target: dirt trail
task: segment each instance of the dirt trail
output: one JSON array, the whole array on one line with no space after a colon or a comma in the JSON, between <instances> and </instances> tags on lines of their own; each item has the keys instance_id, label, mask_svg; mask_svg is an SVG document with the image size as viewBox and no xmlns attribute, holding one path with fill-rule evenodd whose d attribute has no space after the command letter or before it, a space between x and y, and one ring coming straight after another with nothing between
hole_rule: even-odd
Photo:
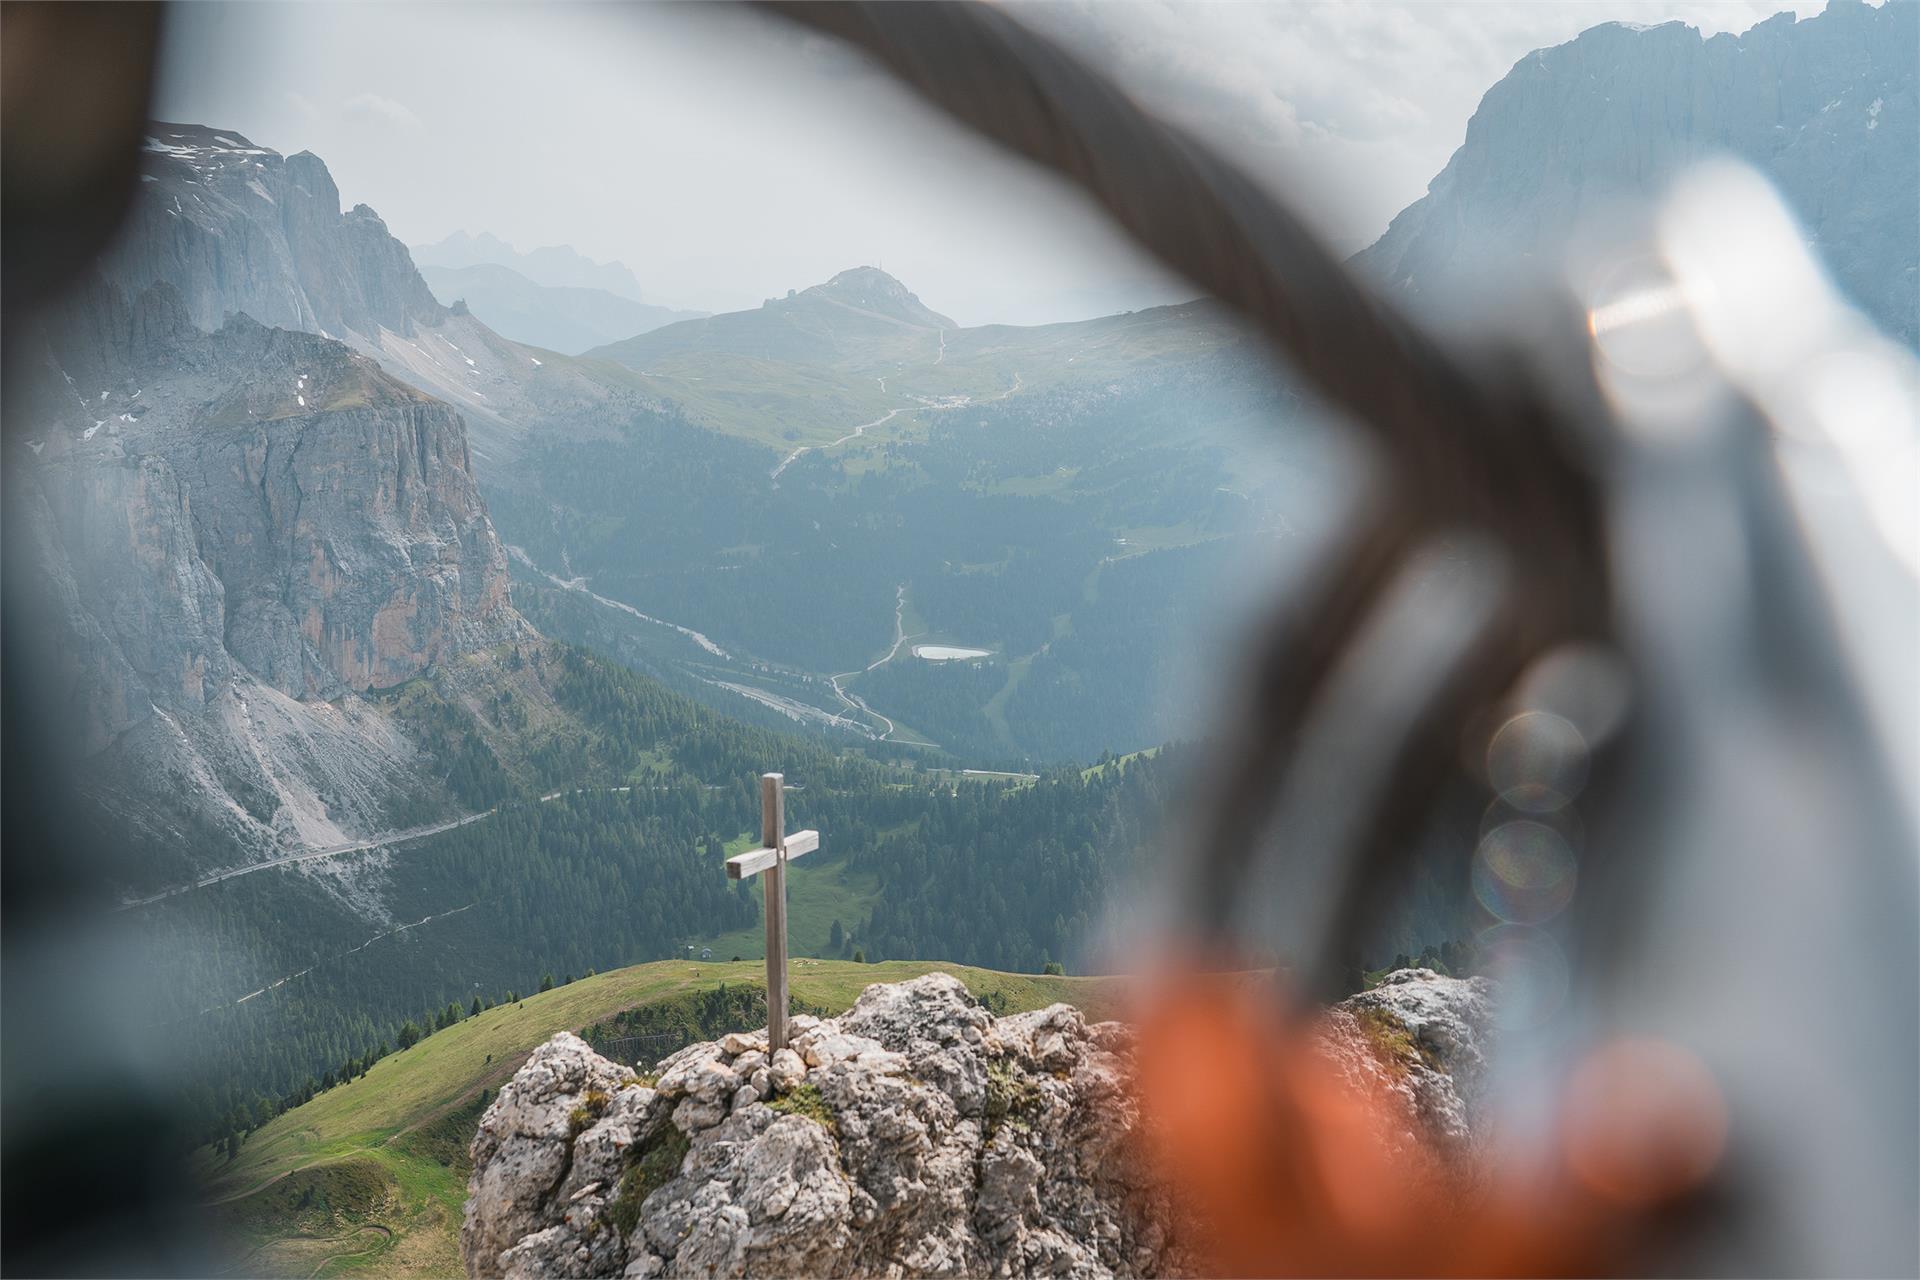
<instances>
[{"instance_id":1,"label":"dirt trail","mask_svg":"<svg viewBox=\"0 0 1920 1280\"><path fill-rule=\"evenodd\" d=\"M817 446L802 446L797 448L779 463L771 473L771 478L777 481L781 474L796 460L804 454L819 449L831 449L863 435L866 430L883 425L896 416L919 406L906 406L890 410L879 418L855 427L852 431L826 444Z\"/></svg>"},{"instance_id":2,"label":"dirt trail","mask_svg":"<svg viewBox=\"0 0 1920 1280\"><path fill-rule=\"evenodd\" d=\"M383 1238L370 1246L328 1255L322 1258L309 1275L309 1280L319 1275L330 1263L339 1259L357 1257L382 1249L394 1241L394 1232L388 1227L378 1224L366 1224L349 1235L322 1239L338 1241L357 1238L369 1231L379 1233Z\"/></svg>"}]
</instances>

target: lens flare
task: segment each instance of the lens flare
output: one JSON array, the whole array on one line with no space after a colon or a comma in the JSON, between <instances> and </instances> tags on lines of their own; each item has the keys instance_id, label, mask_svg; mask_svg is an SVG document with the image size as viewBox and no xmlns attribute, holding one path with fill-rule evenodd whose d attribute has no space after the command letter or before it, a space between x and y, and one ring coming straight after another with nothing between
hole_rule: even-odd
<instances>
[{"instance_id":1,"label":"lens flare","mask_svg":"<svg viewBox=\"0 0 1920 1280\"><path fill-rule=\"evenodd\" d=\"M1477 847L1472 868L1472 886L1477 899L1489 912L1506 923L1541 924L1562 912L1573 897L1577 875L1576 859L1570 847L1558 832L1543 823L1521 819L1502 824L1487 834Z\"/></svg>"},{"instance_id":2,"label":"lens flare","mask_svg":"<svg viewBox=\"0 0 1920 1280\"><path fill-rule=\"evenodd\" d=\"M1531 814L1518 810L1496 796L1484 809L1477 828L1476 841L1483 840L1497 828L1517 820L1526 820L1545 826L1557 834L1577 859L1585 845L1585 826L1577 805L1568 805L1548 813Z\"/></svg>"},{"instance_id":3,"label":"lens flare","mask_svg":"<svg viewBox=\"0 0 1920 1280\"><path fill-rule=\"evenodd\" d=\"M1574 800L1587 782L1589 751L1584 734L1567 718L1547 711L1530 710L1511 717L1494 735L1488 747L1487 778L1499 798L1519 811L1538 814L1555 811Z\"/></svg>"}]
</instances>

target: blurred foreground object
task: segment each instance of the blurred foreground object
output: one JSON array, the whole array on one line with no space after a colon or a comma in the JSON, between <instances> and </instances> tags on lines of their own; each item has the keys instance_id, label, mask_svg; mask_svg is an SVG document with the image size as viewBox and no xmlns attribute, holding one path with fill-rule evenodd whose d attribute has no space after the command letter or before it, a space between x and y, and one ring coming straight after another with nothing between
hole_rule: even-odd
<instances>
[{"instance_id":1,"label":"blurred foreground object","mask_svg":"<svg viewBox=\"0 0 1920 1280\"><path fill-rule=\"evenodd\" d=\"M121 220L137 179L140 139L147 120L162 9L152 4L8 3L0 20L0 120L4 121L5 288L9 312L42 303L102 250Z\"/></svg>"},{"instance_id":2,"label":"blurred foreground object","mask_svg":"<svg viewBox=\"0 0 1920 1280\"><path fill-rule=\"evenodd\" d=\"M170 1080L154 1078L151 1039L138 1019L123 1016L126 966L140 964L125 935L91 910L99 853L70 799L71 762L61 753L62 685L32 629L43 620L25 601L34 545L9 470L5 500L4 641L4 892L4 960L4 1094L0 1096L4 1205L0 1212L0 1269L10 1275L191 1274L206 1268L194 1242L193 1183L185 1167ZM0 9L0 149L4 212L0 236L6 405L0 424L10 438L27 430L14 397L27 380L13 375L46 356L39 313L106 248L135 189L163 11L156 5L8 3Z\"/></svg>"},{"instance_id":3,"label":"blurred foreground object","mask_svg":"<svg viewBox=\"0 0 1920 1280\"><path fill-rule=\"evenodd\" d=\"M1653 216L1627 211L1474 340L1441 342L1355 280L1293 213L1199 141L1151 118L1101 77L993 6L821 4L776 11L852 42L957 120L1078 184L1149 250L1242 313L1377 453L1376 488L1309 586L1275 611L1222 727L1217 764L1175 879L1171 945L1189 956L1284 955L1291 988L1257 1006L1175 966L1146 1016L1142 1089L1167 1120L1164 1160L1211 1220L1225 1273L1521 1273L1601 1271L1914 1275L1920 1266L1913 1215L1920 1188L1920 881L1916 875L1916 434L1920 387L1912 359L1840 303L1766 184L1743 170L1713 167L1685 179ZM1508 1023L1498 1084L1501 1141L1486 1178L1369 1158L1370 1117L1336 1105L1304 1051L1303 1015L1353 982L1355 950L1397 902L1447 796L1478 787L1479 837L1457 866L1494 924L1480 937ZM1213 1107L1226 1078L1263 1088L1265 1110Z\"/></svg>"}]
</instances>

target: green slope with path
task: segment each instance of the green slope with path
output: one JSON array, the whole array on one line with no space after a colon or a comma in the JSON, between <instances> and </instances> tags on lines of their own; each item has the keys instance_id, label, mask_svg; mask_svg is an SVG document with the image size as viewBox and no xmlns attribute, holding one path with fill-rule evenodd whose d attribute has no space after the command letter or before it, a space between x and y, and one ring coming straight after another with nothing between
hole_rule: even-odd
<instances>
[{"instance_id":1,"label":"green slope with path","mask_svg":"<svg viewBox=\"0 0 1920 1280\"><path fill-rule=\"evenodd\" d=\"M250 1134L233 1161L205 1152L203 1170L216 1230L226 1239L227 1275L461 1275L457 1239L468 1169L465 1152L484 1103L536 1046L560 1030L579 1031L625 1010L695 996L722 986L765 988L761 963L693 963L674 959L599 974L465 1019L375 1063L366 1075L322 1093ZM836 1010L848 1008L869 983L903 980L937 970L953 973L979 997L995 996L1017 1011L1065 1000L1100 1018L1113 1013L1116 989L1104 979L1004 973L930 961L853 962L795 958L791 975L792 995L803 1004Z\"/></svg>"}]
</instances>

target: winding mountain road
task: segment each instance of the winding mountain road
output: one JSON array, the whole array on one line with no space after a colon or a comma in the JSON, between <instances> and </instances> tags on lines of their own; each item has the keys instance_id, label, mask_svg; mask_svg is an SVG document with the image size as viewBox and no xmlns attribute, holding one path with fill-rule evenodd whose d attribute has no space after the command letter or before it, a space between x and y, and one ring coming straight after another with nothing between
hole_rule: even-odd
<instances>
[{"instance_id":1,"label":"winding mountain road","mask_svg":"<svg viewBox=\"0 0 1920 1280\"><path fill-rule=\"evenodd\" d=\"M304 849L266 860L224 869L145 897L122 901L115 909L124 912L260 871L381 849L441 834L484 820L498 812L497 806L484 811L320 848ZM565 579L540 567L518 546L505 547L513 557L560 588L585 595L601 605L624 612L640 620L677 630L713 655L729 659L733 656L699 631L644 614L632 606L593 592L581 578ZM908 637L904 633L905 583L896 587L895 636L888 652L859 671L844 672L828 677L833 692L848 709L865 715L886 726L876 740L891 740L899 730L895 722L843 688L840 681L870 671L893 660ZM931 411L963 407L973 401L967 400L950 405L899 407L824 446L808 446L795 450L772 472L775 479L800 455L815 448L831 448L854 438L904 412L922 408ZM1007 390L980 403L1006 398L1021 389L1022 381L1018 373ZM571 791L559 791L539 797L543 804ZM727 686L739 694L747 690Z\"/></svg>"},{"instance_id":2,"label":"winding mountain road","mask_svg":"<svg viewBox=\"0 0 1920 1280\"><path fill-rule=\"evenodd\" d=\"M856 694L850 694L841 687L840 680L869 672L893 659L907 638L903 631L903 615L906 584L900 584L896 589L895 634L892 646L887 653L861 670L845 672L830 676L829 681L834 693L851 709L856 709L884 723L887 729L876 740L889 740L898 728L891 719L873 709Z\"/></svg>"},{"instance_id":3,"label":"winding mountain road","mask_svg":"<svg viewBox=\"0 0 1920 1280\"><path fill-rule=\"evenodd\" d=\"M947 403L919 403L895 408L873 421L861 424L839 438L821 445L800 446L784 458L771 472L771 477L775 482L790 465L805 453L830 449L862 436L866 431L883 425L902 413L921 412L940 412L996 402L1007 398L1022 388L1024 379L1015 371L1012 384L1004 391L978 400L968 396L957 396ZM944 358L944 329L941 333L941 350L936 365Z\"/></svg>"},{"instance_id":4,"label":"winding mountain road","mask_svg":"<svg viewBox=\"0 0 1920 1280\"><path fill-rule=\"evenodd\" d=\"M731 659L732 655L703 633L688 627L648 615L628 604L599 594L591 590L584 577L563 578L541 567L519 546L506 543L505 548L510 556L534 572L539 573L558 588L584 595L604 607L623 612L637 619L679 632L708 653L724 659ZM566 549L562 547L563 564L571 571Z\"/></svg>"},{"instance_id":5,"label":"winding mountain road","mask_svg":"<svg viewBox=\"0 0 1920 1280\"><path fill-rule=\"evenodd\" d=\"M147 897L121 902L116 910L133 909L242 876L272 868L373 850L450 831L481 820L497 812L497 808L440 822L386 833L367 839L302 851L263 861L226 869Z\"/></svg>"},{"instance_id":6,"label":"winding mountain road","mask_svg":"<svg viewBox=\"0 0 1920 1280\"><path fill-rule=\"evenodd\" d=\"M873 421L856 426L852 431L824 445L812 446L801 446L788 455L771 471L771 478L777 481L781 474L796 460L805 453L817 450L830 449L863 435L866 430L883 425L896 416L923 406L903 406L891 410Z\"/></svg>"},{"instance_id":7,"label":"winding mountain road","mask_svg":"<svg viewBox=\"0 0 1920 1280\"><path fill-rule=\"evenodd\" d=\"M313 849L305 849L274 858L225 869L147 897L123 901L114 910L122 911L137 908L242 876L278 867L365 852L413 841L464 827L492 816L499 811L499 805L487 810L439 822L385 833L361 840ZM619 793L631 790L628 785L610 788L575 788L559 790L539 797L539 803L547 803L562 796L600 790Z\"/></svg>"}]
</instances>

